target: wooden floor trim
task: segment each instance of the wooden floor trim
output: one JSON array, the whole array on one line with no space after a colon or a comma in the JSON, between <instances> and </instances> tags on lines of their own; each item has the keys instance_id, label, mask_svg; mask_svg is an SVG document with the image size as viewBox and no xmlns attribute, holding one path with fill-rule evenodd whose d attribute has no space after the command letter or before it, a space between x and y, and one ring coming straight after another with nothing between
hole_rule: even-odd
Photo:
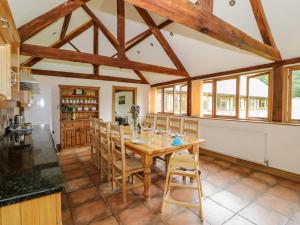
<instances>
[{"instance_id":1,"label":"wooden floor trim","mask_svg":"<svg viewBox=\"0 0 300 225\"><path fill-rule=\"evenodd\" d=\"M272 175L282 178L298 182L300 182L300 174L293 173L282 170L275 168L256 163L245 160L219 153L209 150L201 148L200 149L200 154L202 154L210 156L229 162L253 169L262 172Z\"/></svg>"}]
</instances>

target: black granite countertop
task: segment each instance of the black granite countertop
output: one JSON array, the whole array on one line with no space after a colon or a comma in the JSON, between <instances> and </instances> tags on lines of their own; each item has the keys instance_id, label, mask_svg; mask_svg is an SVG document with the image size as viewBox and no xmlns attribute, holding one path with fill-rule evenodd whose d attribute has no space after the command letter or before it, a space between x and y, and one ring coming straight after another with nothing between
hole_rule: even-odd
<instances>
[{"instance_id":1,"label":"black granite countertop","mask_svg":"<svg viewBox=\"0 0 300 225\"><path fill-rule=\"evenodd\" d=\"M27 200L54 193L60 192L64 189L64 184L55 149L48 126L34 126L32 132L24 135L24 141L21 137L21 145L20 142L20 138L13 135L7 135L0 137L0 206L7 205L22 201Z\"/></svg>"}]
</instances>

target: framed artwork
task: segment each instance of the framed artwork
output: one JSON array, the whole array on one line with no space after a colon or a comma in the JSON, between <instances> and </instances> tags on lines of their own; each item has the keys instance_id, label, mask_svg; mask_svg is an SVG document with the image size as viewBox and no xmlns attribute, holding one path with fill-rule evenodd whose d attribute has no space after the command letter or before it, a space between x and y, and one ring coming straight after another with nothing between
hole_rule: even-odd
<instances>
[{"instance_id":1,"label":"framed artwork","mask_svg":"<svg viewBox=\"0 0 300 225\"><path fill-rule=\"evenodd\" d=\"M126 104L125 101L125 96L119 96L119 105Z\"/></svg>"}]
</instances>

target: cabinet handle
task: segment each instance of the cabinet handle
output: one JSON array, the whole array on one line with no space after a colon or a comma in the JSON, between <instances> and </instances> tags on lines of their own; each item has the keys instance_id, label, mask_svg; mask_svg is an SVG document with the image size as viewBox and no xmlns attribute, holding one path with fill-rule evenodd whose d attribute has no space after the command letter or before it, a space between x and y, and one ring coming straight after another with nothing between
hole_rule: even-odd
<instances>
[{"instance_id":1,"label":"cabinet handle","mask_svg":"<svg viewBox=\"0 0 300 225\"><path fill-rule=\"evenodd\" d=\"M5 19L2 17L0 17L0 21L2 28L4 28L8 29L9 27L9 22Z\"/></svg>"}]
</instances>

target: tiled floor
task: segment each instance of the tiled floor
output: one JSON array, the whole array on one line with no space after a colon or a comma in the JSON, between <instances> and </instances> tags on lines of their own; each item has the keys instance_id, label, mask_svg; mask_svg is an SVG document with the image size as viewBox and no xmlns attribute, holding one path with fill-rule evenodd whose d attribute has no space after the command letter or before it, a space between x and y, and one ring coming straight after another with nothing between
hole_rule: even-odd
<instances>
[{"instance_id":1,"label":"tiled floor","mask_svg":"<svg viewBox=\"0 0 300 225\"><path fill-rule=\"evenodd\" d=\"M143 188L138 188L128 192L128 203L122 203L121 192L113 192L105 183L101 183L98 170L90 163L89 149L85 148L66 151L59 155L60 162L66 185L66 190L62 195L63 225L188 225L201 224L196 209L186 209L171 205L167 205L165 212L161 215L160 208L164 184L164 164L158 161L153 169L152 199L146 203L143 199ZM202 175L202 183L205 196L203 200L205 224L215 225L219 224L232 225L300 225L300 184L255 171L206 156L200 156ZM197 201L197 195L192 191L181 189L177 189L171 192L173 199Z\"/></svg>"}]
</instances>

